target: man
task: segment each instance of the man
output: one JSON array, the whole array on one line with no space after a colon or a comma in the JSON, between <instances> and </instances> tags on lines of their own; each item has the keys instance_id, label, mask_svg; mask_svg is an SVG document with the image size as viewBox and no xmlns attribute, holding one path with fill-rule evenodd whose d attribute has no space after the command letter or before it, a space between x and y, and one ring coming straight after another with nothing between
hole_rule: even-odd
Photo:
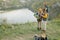
<instances>
[{"instance_id":1,"label":"man","mask_svg":"<svg viewBox=\"0 0 60 40\"><path fill-rule=\"evenodd\" d=\"M43 9L41 8L39 8L37 13L33 15L37 18L38 26L38 28L36 29L40 30L41 29L41 25L42 17L40 16L43 12Z\"/></svg>"},{"instance_id":2,"label":"man","mask_svg":"<svg viewBox=\"0 0 60 40\"><path fill-rule=\"evenodd\" d=\"M42 25L43 29L42 29L44 32L46 32L47 18L48 18L48 13L46 12L46 9L43 9L43 14L41 16L42 16L42 20L43 20L42 23L44 24ZM43 26L44 25L44 26Z\"/></svg>"},{"instance_id":3,"label":"man","mask_svg":"<svg viewBox=\"0 0 60 40\"><path fill-rule=\"evenodd\" d=\"M47 14L48 12L48 7L47 2L44 2L44 9L45 7Z\"/></svg>"}]
</instances>

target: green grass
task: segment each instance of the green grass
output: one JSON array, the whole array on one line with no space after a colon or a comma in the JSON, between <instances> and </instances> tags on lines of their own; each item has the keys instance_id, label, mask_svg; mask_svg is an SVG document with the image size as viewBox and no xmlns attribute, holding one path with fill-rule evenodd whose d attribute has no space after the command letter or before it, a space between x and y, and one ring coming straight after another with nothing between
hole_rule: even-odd
<instances>
[{"instance_id":1,"label":"green grass","mask_svg":"<svg viewBox=\"0 0 60 40\"><path fill-rule=\"evenodd\" d=\"M26 23L24 24L16 24L12 25L10 24L6 24L0 25L0 40L34 40L34 38L33 38L35 34L40 34L40 31L37 30L37 23ZM53 20L49 22L48 21L47 30L47 35L49 40L60 40L60 20Z\"/></svg>"}]
</instances>

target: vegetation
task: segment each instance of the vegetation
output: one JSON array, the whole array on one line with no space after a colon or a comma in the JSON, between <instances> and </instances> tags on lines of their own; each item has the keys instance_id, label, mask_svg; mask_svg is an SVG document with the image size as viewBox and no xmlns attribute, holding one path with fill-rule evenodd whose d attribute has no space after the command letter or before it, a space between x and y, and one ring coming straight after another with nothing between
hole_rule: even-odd
<instances>
[{"instance_id":1,"label":"vegetation","mask_svg":"<svg viewBox=\"0 0 60 40\"><path fill-rule=\"evenodd\" d=\"M37 30L37 23L33 22L33 23L19 24L12 24L2 23L0 26L0 40L33 40L34 38L34 37L35 34L39 34L40 36L40 31ZM49 8L49 17L50 15L49 19L54 19L52 20L51 20L48 22L47 29L47 35L49 40L60 40L60 18L59 20L60 16L60 0L46 0L47 2L47 4ZM36 13L38 8L43 7L43 4L44 0L30 0L32 1L28 0L23 1L19 0L0 0L0 12L1 10L5 11L9 11L17 9L27 8Z\"/></svg>"},{"instance_id":2,"label":"vegetation","mask_svg":"<svg viewBox=\"0 0 60 40\"><path fill-rule=\"evenodd\" d=\"M36 13L38 8L43 7L43 4L44 0L0 0L0 10L8 11L13 10L25 8L27 8ZM60 0L46 0L47 4L49 8L49 11L50 19L56 18L59 14L60 16L60 10L59 12L60 8Z\"/></svg>"},{"instance_id":3,"label":"vegetation","mask_svg":"<svg viewBox=\"0 0 60 40\"><path fill-rule=\"evenodd\" d=\"M41 35L40 34L40 31L37 30L37 23L34 22L32 23L19 24L5 24L7 23L0 25L0 40L33 40L34 39L34 35L37 34ZM48 22L47 29L47 35L49 40L60 40L60 20L59 19L57 20L53 20Z\"/></svg>"}]
</instances>

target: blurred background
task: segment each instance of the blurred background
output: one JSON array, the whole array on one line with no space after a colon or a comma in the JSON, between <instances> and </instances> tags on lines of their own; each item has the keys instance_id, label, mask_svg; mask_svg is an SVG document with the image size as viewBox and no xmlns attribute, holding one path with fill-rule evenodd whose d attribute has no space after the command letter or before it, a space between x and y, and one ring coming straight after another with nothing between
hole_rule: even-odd
<instances>
[{"instance_id":1,"label":"blurred background","mask_svg":"<svg viewBox=\"0 0 60 40\"><path fill-rule=\"evenodd\" d=\"M27 8L33 12L37 12L37 9L41 7L43 7L43 3L45 0L0 0L0 11L9 11L18 9ZM59 18L60 14L59 16L60 12L60 0L46 0L48 6L49 7L50 19L53 18L57 18L55 17Z\"/></svg>"},{"instance_id":2,"label":"blurred background","mask_svg":"<svg viewBox=\"0 0 60 40\"><path fill-rule=\"evenodd\" d=\"M39 34L40 36L40 31L37 30L37 21L35 17L34 18L34 13L37 13L38 8L43 8L44 7L43 3L46 1L48 6L48 10L49 8L48 12L49 16L49 20L47 26L47 35L49 40L60 40L60 0L4 0L0 0L0 40L34 40L34 36L35 34ZM23 24L22 25L22 23L23 23Z\"/></svg>"}]
</instances>

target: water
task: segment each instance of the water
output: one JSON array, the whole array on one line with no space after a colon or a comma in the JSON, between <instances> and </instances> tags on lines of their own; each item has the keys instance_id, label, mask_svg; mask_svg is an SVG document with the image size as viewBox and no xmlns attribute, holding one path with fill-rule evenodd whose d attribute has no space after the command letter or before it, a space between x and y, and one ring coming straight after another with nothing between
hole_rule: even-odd
<instances>
[{"instance_id":1,"label":"water","mask_svg":"<svg viewBox=\"0 0 60 40\"><path fill-rule=\"evenodd\" d=\"M7 12L0 14L0 21L5 20L6 20L7 23L13 23L11 24L21 23L34 22L36 22L36 18L34 17L34 13L28 9L18 9L20 10L16 10L8 12Z\"/></svg>"}]
</instances>

